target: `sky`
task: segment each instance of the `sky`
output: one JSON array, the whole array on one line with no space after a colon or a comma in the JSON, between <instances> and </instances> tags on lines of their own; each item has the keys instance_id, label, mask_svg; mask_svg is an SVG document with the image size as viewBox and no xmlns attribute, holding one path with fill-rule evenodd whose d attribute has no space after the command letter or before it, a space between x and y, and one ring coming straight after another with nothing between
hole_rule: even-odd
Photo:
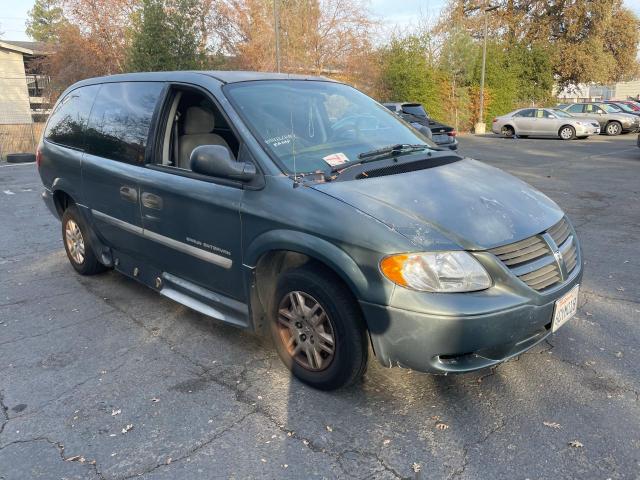
<instances>
[{"instance_id":1,"label":"sky","mask_svg":"<svg viewBox=\"0 0 640 480\"><path fill-rule=\"evenodd\" d=\"M410 24L415 24L421 18L429 22L436 19L446 0L369 0L371 11L382 23L386 28L394 29L397 24L401 28ZM4 32L3 39L10 40L30 40L24 31L27 14L35 0L0 0L0 32ZM640 15L640 0L624 0L624 4Z\"/></svg>"}]
</instances>

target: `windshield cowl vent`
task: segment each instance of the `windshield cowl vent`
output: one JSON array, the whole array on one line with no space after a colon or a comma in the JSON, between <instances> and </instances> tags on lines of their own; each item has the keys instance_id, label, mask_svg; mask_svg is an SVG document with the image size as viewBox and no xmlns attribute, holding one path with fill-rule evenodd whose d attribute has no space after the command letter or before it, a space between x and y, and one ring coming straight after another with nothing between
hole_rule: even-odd
<instances>
[{"instance_id":1,"label":"windshield cowl vent","mask_svg":"<svg viewBox=\"0 0 640 480\"><path fill-rule=\"evenodd\" d=\"M370 169L363 171L356 175L355 179L362 179L385 176L411 172L435 167L459 161L462 158L455 156L442 157L430 158L411 162L397 163L378 168Z\"/></svg>"}]
</instances>

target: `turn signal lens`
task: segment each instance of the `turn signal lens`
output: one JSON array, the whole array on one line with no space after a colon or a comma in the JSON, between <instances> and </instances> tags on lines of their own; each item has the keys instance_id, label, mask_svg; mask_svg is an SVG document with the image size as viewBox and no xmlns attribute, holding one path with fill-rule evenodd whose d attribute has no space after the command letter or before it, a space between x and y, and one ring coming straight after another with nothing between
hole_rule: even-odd
<instances>
[{"instance_id":1,"label":"turn signal lens","mask_svg":"<svg viewBox=\"0 0 640 480\"><path fill-rule=\"evenodd\" d=\"M430 292L467 292L488 289L491 285L491 279L481 264L469 253L462 251L446 251L442 252L430 252L410 254L401 254L385 257L380 263L380 268L385 277L400 286L414 290Z\"/></svg>"}]
</instances>

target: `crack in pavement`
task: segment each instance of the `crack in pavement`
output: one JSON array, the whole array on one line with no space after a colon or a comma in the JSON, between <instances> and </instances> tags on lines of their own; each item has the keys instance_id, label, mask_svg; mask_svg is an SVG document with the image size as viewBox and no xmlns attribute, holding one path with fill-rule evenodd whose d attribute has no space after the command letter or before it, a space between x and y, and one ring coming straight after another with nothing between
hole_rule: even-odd
<instances>
[{"instance_id":1,"label":"crack in pavement","mask_svg":"<svg viewBox=\"0 0 640 480\"><path fill-rule=\"evenodd\" d=\"M4 342L0 342L0 346L15 343L23 340L27 340L44 336L48 335L55 332L79 325L86 322L97 319L103 316L114 312L112 311L106 311L108 312L103 312L94 316L87 318L59 327L37 334L31 335L27 335L20 337L16 339L10 340Z\"/></svg>"},{"instance_id":2,"label":"crack in pavement","mask_svg":"<svg viewBox=\"0 0 640 480\"><path fill-rule=\"evenodd\" d=\"M144 470L144 471L123 477L121 480L127 480L146 475L158 469L172 465L188 458L192 455L196 453L227 433L232 430L251 415L258 413L254 410L243 415L231 424L209 438L205 441L186 451L187 452L176 458L172 459L170 463L160 463L150 468Z\"/></svg>"},{"instance_id":3,"label":"crack in pavement","mask_svg":"<svg viewBox=\"0 0 640 480\"><path fill-rule=\"evenodd\" d=\"M1 410L4 417L4 419L1 425L0 426L0 435L3 433L5 426L9 421L8 411L8 407L4 404L4 397L1 392L0 395L0 410Z\"/></svg>"},{"instance_id":4,"label":"crack in pavement","mask_svg":"<svg viewBox=\"0 0 640 480\"><path fill-rule=\"evenodd\" d=\"M46 442L57 449L62 461L67 462L76 462L72 459L76 456L65 457L64 453L65 447L61 442L57 442L50 439L47 437L41 436L28 439L16 440L0 447L0 451L12 445L39 442ZM104 477L98 470L96 461L93 460L89 462L83 462L77 461L78 464L85 466L93 470L99 479L104 479Z\"/></svg>"}]
</instances>

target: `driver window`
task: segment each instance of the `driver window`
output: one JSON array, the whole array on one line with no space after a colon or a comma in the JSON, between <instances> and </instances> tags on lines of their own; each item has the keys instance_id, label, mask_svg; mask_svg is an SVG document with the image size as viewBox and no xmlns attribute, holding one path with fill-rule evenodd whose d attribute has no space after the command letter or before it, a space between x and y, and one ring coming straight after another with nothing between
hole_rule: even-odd
<instances>
[{"instance_id":1,"label":"driver window","mask_svg":"<svg viewBox=\"0 0 640 480\"><path fill-rule=\"evenodd\" d=\"M219 109L209 98L202 93L190 90L174 89L171 98L167 120L165 126L162 147L162 154L156 163L164 166L173 167L185 170L190 170L190 160L191 152L197 147L203 145L220 145L229 149L234 157L237 159L239 143Z\"/></svg>"}]
</instances>

